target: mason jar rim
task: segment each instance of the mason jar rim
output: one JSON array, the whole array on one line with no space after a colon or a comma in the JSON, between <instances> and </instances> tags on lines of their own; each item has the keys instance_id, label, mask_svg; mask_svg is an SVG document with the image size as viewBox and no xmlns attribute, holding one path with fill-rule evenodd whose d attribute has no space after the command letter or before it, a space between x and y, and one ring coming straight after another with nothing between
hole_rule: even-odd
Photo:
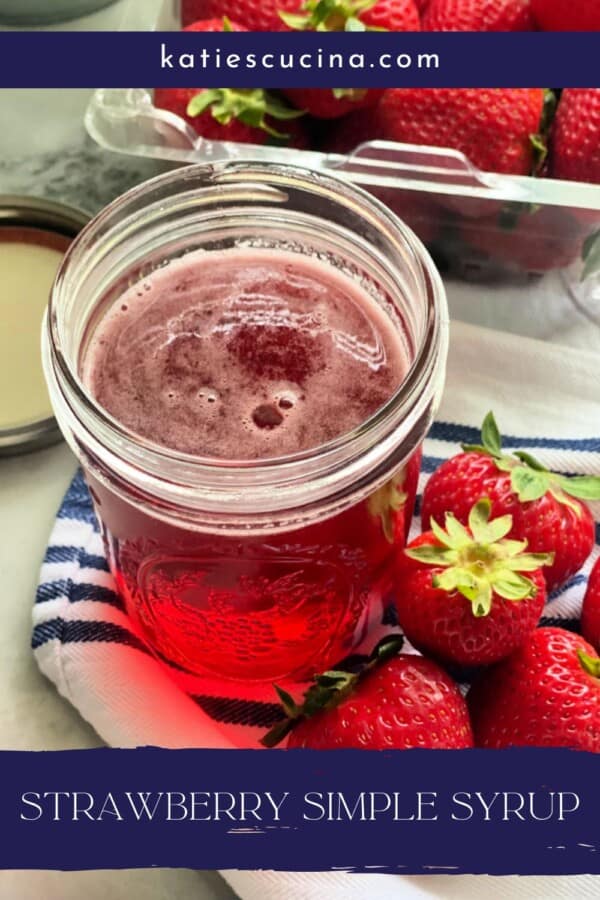
<instances>
[{"instance_id":1,"label":"mason jar rim","mask_svg":"<svg viewBox=\"0 0 600 900\"><path fill-rule=\"evenodd\" d=\"M254 499L267 512L290 510L290 491L305 483L308 498L323 499L334 490L342 468L349 479L356 478L358 467L366 475L383 480L384 474L375 472L393 448L393 427L410 415L445 362L447 343L447 308L442 281L426 249L410 229L380 201L337 176L325 175L295 166L268 165L243 160L209 165L195 165L164 174L138 185L105 207L82 231L62 260L51 295L43 337L45 368L55 402L63 407L63 415L84 427L83 443L89 442L93 456L120 471L122 478L135 480L141 470L143 486L149 493L199 510L239 501L241 489L250 508ZM426 325L407 374L387 402L354 429L320 445L285 456L247 460L229 460L186 453L154 443L117 421L97 403L80 376L78 361L66 358L57 311L70 287L70 276L82 263L81 254L87 240L99 234L99 241L114 241L120 229L139 227L138 203L143 200L146 217L176 198L211 188L242 194L247 190L286 193L286 186L306 190L345 204L378 229L398 252L402 252L422 279L427 303ZM320 490L308 489L307 480L318 475ZM111 220L129 210L129 214L111 226ZM163 193L178 186L182 189L165 198ZM166 465L172 468L168 479L163 475ZM273 488L270 499L263 496L265 489Z\"/></svg>"}]
</instances>

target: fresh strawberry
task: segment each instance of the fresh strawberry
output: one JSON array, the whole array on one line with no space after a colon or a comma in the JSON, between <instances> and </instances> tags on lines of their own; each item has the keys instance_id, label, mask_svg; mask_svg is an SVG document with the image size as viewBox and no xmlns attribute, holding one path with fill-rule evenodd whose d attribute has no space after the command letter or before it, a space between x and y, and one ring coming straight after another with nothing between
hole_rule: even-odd
<instances>
[{"instance_id":1,"label":"fresh strawberry","mask_svg":"<svg viewBox=\"0 0 600 900\"><path fill-rule=\"evenodd\" d=\"M308 139L304 126L294 121L303 114L289 107L277 97L260 89L155 88L154 93L154 105L180 116L201 136L210 140L224 140L233 142L261 144L268 142L278 142L303 149L308 147ZM244 31L243 27L226 19L214 19L195 22L184 30L198 32ZM277 123L286 122L283 126Z\"/></svg>"},{"instance_id":2,"label":"fresh strawberry","mask_svg":"<svg viewBox=\"0 0 600 900\"><path fill-rule=\"evenodd\" d=\"M556 178L600 184L600 89L596 88L586 89L563 89L554 121L551 136L550 173ZM598 6L600 16L600 2ZM600 17L598 27L600 31Z\"/></svg>"},{"instance_id":3,"label":"fresh strawberry","mask_svg":"<svg viewBox=\"0 0 600 900\"><path fill-rule=\"evenodd\" d=\"M389 31L420 31L420 19L414 0L305 0L298 13L282 13L281 17L287 25L295 30L340 31L382 30Z\"/></svg>"},{"instance_id":4,"label":"fresh strawberry","mask_svg":"<svg viewBox=\"0 0 600 900\"><path fill-rule=\"evenodd\" d=\"M540 158L539 174L560 179L600 183L600 89L563 89L558 103L552 92L547 92L547 101L543 125L540 130L543 149ZM545 207L548 216L555 220L563 217L562 229L563 249L578 243L583 258L586 262L583 277L595 270L600 262L600 244L597 240L600 234L594 235L600 228L600 211L580 207L567 209ZM557 246L549 249L550 253L563 256L557 242Z\"/></svg>"},{"instance_id":5,"label":"fresh strawberry","mask_svg":"<svg viewBox=\"0 0 600 900\"><path fill-rule=\"evenodd\" d=\"M549 592L556 589L581 568L594 547L594 522L588 506L580 501L600 499L600 476L564 476L548 471L528 453L520 451L509 456L502 453L501 438L492 413L488 413L482 427L482 445L463 445L463 452L447 460L431 475L423 493L422 514L423 529L428 530L432 518L439 520L447 512L451 512L462 524L466 524L472 507L482 496L491 499L493 516L512 515L513 526L508 536L518 540L527 540L529 552L554 553L554 563L543 570Z\"/></svg>"},{"instance_id":6,"label":"fresh strawberry","mask_svg":"<svg viewBox=\"0 0 600 900\"><path fill-rule=\"evenodd\" d=\"M422 25L424 31L504 31L527 31L536 30L530 7L530 0L430 0L427 10L423 16Z\"/></svg>"},{"instance_id":7,"label":"fresh strawberry","mask_svg":"<svg viewBox=\"0 0 600 900\"><path fill-rule=\"evenodd\" d=\"M581 627L583 636L600 652L600 557L596 562L591 572L588 583L586 593L584 598L581 619Z\"/></svg>"},{"instance_id":8,"label":"fresh strawberry","mask_svg":"<svg viewBox=\"0 0 600 900\"><path fill-rule=\"evenodd\" d=\"M402 31L420 31L420 19L414 0L306 0L298 13L282 14L282 18L289 27L298 30L338 31L375 30ZM318 119L336 119L355 111L374 106L383 94L383 90L365 89L340 89L299 88L282 91L296 107L306 111Z\"/></svg>"},{"instance_id":9,"label":"fresh strawberry","mask_svg":"<svg viewBox=\"0 0 600 900\"><path fill-rule=\"evenodd\" d=\"M539 27L545 31L600 31L600 0L531 0L532 13Z\"/></svg>"},{"instance_id":10,"label":"fresh strawberry","mask_svg":"<svg viewBox=\"0 0 600 900\"><path fill-rule=\"evenodd\" d=\"M378 139L452 148L463 152L475 166L485 171L528 175L534 166L535 154L531 136L537 133L544 109L545 92L541 89L400 88L386 90L376 108L355 113L343 120L329 147L332 151L348 152L364 141Z\"/></svg>"},{"instance_id":11,"label":"fresh strawberry","mask_svg":"<svg viewBox=\"0 0 600 900\"><path fill-rule=\"evenodd\" d=\"M513 523L510 514L490 520L490 501L483 499L471 509L467 529L450 513L446 515L445 530L432 518L431 529L414 540L402 555L395 589L398 618L406 637L418 650L444 663L467 667L484 665L496 662L512 653L538 623L546 600L546 587L541 567L552 562L552 555L526 553L527 542L507 539Z\"/></svg>"},{"instance_id":12,"label":"fresh strawberry","mask_svg":"<svg viewBox=\"0 0 600 900\"><path fill-rule=\"evenodd\" d=\"M275 143L305 149L309 147L308 135L301 122L292 121L303 114L287 106L277 97L259 89L238 89L157 88L154 92L154 106L174 113L187 121L198 134L207 139L256 144Z\"/></svg>"},{"instance_id":13,"label":"fresh strawberry","mask_svg":"<svg viewBox=\"0 0 600 900\"><path fill-rule=\"evenodd\" d=\"M600 659L594 650L582 637L558 628L538 628L531 633L522 647L507 659L482 675L469 692L468 699L477 747L499 749L511 746L563 747L600 753Z\"/></svg>"},{"instance_id":14,"label":"fresh strawberry","mask_svg":"<svg viewBox=\"0 0 600 900\"><path fill-rule=\"evenodd\" d=\"M235 20L241 24L246 31L283 31L289 29L282 19L280 13L295 13L301 8L303 0L235 0L234 7L230 0L182 0L182 25L187 26L198 20L212 19L216 18L221 19L234 13Z\"/></svg>"},{"instance_id":15,"label":"fresh strawberry","mask_svg":"<svg viewBox=\"0 0 600 900\"><path fill-rule=\"evenodd\" d=\"M312 88L291 88L282 90L282 94L298 109L308 113L318 119L328 120L340 118L354 111L371 107L376 104L383 94L383 90L373 89L334 89Z\"/></svg>"},{"instance_id":16,"label":"fresh strawberry","mask_svg":"<svg viewBox=\"0 0 600 900\"><path fill-rule=\"evenodd\" d=\"M336 670L317 677L298 706L287 693L277 690L288 718L276 726L262 741L267 746L274 746L291 731L288 747L322 749L352 748L373 750L422 748L457 749L472 747L472 734L466 704L456 683L438 665L423 657L398 653L399 639L389 638L380 643L359 675Z\"/></svg>"}]
</instances>

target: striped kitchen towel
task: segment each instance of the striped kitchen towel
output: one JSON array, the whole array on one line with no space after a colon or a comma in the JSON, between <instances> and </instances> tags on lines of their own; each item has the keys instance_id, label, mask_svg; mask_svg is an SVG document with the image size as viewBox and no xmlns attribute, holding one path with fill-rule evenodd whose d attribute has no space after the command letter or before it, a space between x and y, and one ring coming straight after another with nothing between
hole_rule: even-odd
<instances>
[{"instance_id":1,"label":"striped kitchen towel","mask_svg":"<svg viewBox=\"0 0 600 900\"><path fill-rule=\"evenodd\" d=\"M39 667L108 744L123 747L141 745L227 747L254 740L276 713L271 700L250 698L244 693L225 695L221 687L187 683L181 674L151 656L125 616L106 565L100 536L84 480L77 474L59 511L43 565L33 615L33 648ZM597 355L453 323L446 389L438 418L426 442L419 492L438 463L457 451L458 441L474 441L484 414L492 407L506 438L507 449L530 448L550 469L573 474L600 474L600 399ZM492 900L508 896L532 900L598 897L597 879L589 876L557 878L489 878L485 876L441 876L351 875L341 872L308 873L230 871L222 873L242 900L374 900L433 900L460 896L462 900L474 900L484 895ZM545 611L545 621L576 629L587 576L600 551L600 527L596 527L596 549L585 567L560 593L550 598ZM597 524L600 520L600 503L592 507ZM383 627L394 628L388 614Z\"/></svg>"},{"instance_id":2,"label":"striped kitchen towel","mask_svg":"<svg viewBox=\"0 0 600 900\"><path fill-rule=\"evenodd\" d=\"M281 715L270 685L253 687L199 679L154 658L127 617L107 567L98 526L84 479L78 472L58 513L44 560L33 615L33 649L40 668L108 744L123 746L158 744L166 746L256 746L257 738ZM439 415L428 436L419 486L419 496L430 474L442 460L456 452L460 442L476 442L482 417L492 407L505 437L506 449L529 449L548 467L567 474L600 474L600 399L596 356L457 323L453 327L446 389ZM543 622L576 630L588 572L600 550L598 545L582 571L547 602ZM366 653L383 632L397 630L392 606L379 611L363 649ZM597 522L600 518L600 503L592 507Z\"/></svg>"}]
</instances>

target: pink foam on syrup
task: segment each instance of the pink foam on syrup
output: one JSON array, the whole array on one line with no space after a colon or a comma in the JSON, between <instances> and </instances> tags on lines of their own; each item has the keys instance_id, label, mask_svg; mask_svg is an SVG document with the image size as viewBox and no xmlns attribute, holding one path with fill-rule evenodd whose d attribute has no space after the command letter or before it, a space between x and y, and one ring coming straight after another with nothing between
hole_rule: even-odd
<instances>
[{"instance_id":1,"label":"pink foam on syrup","mask_svg":"<svg viewBox=\"0 0 600 900\"><path fill-rule=\"evenodd\" d=\"M355 428L387 401L401 383L408 369L408 353L386 311L358 284L331 266L303 255L276 250L236 249L211 252L196 251L163 267L127 290L100 322L91 339L83 363L83 377L98 403L129 429L161 445L194 455L233 459L272 458L316 447Z\"/></svg>"}]
</instances>

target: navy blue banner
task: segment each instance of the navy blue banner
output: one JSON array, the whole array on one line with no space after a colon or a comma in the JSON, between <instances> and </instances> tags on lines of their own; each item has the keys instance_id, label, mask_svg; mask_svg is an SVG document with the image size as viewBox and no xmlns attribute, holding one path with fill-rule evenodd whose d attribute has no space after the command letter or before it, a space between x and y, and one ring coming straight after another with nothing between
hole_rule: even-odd
<instances>
[{"instance_id":1,"label":"navy blue banner","mask_svg":"<svg viewBox=\"0 0 600 900\"><path fill-rule=\"evenodd\" d=\"M600 49L600 33L383 33L219 33L6 32L0 34L0 87L119 87L189 86L194 87L258 87L273 88L307 86L349 88L417 86L530 87L587 87L600 85L597 60Z\"/></svg>"},{"instance_id":2,"label":"navy blue banner","mask_svg":"<svg viewBox=\"0 0 600 900\"><path fill-rule=\"evenodd\" d=\"M109 750L0 753L0 868L87 869L161 866L197 868L378 871L411 874L427 873L552 874L600 873L600 756L560 750L366 752L158 750L147 748L135 750Z\"/></svg>"}]
</instances>

